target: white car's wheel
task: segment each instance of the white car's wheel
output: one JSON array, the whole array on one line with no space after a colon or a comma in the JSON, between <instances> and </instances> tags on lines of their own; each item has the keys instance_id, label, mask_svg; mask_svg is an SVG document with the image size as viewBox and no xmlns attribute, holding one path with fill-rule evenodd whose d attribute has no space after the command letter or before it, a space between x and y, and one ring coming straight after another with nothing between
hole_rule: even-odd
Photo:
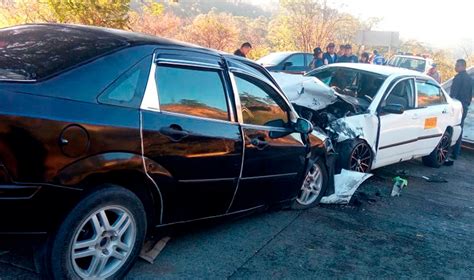
<instances>
[{"instance_id":1,"label":"white car's wheel","mask_svg":"<svg viewBox=\"0 0 474 280\"><path fill-rule=\"evenodd\" d=\"M339 161L342 168L349 170L366 173L370 172L372 165L373 157L371 148L364 140L360 139L356 139L343 142L339 151Z\"/></svg>"},{"instance_id":2,"label":"white car's wheel","mask_svg":"<svg viewBox=\"0 0 474 280\"><path fill-rule=\"evenodd\" d=\"M448 157L451 144L452 137L448 130L443 135L440 141L436 147L431 154L422 158L423 163L427 166L432 167L438 168L443 165L446 160Z\"/></svg>"}]
</instances>

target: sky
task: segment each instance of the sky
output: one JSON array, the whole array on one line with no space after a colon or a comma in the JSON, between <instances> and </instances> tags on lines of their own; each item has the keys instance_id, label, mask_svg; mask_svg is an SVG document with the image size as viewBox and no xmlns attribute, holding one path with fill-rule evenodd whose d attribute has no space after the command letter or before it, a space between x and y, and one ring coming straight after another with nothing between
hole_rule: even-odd
<instances>
[{"instance_id":1,"label":"sky","mask_svg":"<svg viewBox=\"0 0 474 280\"><path fill-rule=\"evenodd\" d=\"M329 0L336 7L342 6L342 10L364 19L372 17L380 17L382 20L375 30L386 31L399 31L401 39L405 40L410 39L416 39L436 48L448 48L456 50L463 46L467 45L474 51L474 1L470 0L452 0L446 1L430 0L339 0ZM250 0L251 3L264 6L272 4L274 5L277 0Z\"/></svg>"}]
</instances>

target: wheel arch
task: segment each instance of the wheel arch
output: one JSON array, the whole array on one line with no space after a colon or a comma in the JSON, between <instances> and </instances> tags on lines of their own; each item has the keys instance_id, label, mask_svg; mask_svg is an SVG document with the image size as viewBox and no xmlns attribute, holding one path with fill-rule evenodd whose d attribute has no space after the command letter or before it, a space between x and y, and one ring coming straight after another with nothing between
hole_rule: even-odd
<instances>
[{"instance_id":1,"label":"wheel arch","mask_svg":"<svg viewBox=\"0 0 474 280\"><path fill-rule=\"evenodd\" d=\"M137 154L117 152L99 154L82 159L62 169L56 179L60 185L75 187L81 189L83 192L82 196L86 195L99 187L109 184L120 186L125 188L131 191L138 196L143 203L145 207L150 226L162 222L163 208L163 195L158 185L150 175L168 178L172 178L171 173L161 165L150 159Z\"/></svg>"}]
</instances>

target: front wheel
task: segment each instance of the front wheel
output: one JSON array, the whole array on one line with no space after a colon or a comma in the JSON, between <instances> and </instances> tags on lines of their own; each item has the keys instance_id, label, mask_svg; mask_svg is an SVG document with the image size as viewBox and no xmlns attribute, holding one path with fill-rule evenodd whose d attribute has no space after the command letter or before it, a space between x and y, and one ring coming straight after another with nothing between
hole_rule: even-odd
<instances>
[{"instance_id":1,"label":"front wheel","mask_svg":"<svg viewBox=\"0 0 474 280\"><path fill-rule=\"evenodd\" d=\"M50 243L44 263L46 267L44 271L50 279L113 279L122 278L131 267L138 255L144 241L146 230L146 215L143 205L137 196L127 189L115 186L109 186L99 189L84 197L74 209L67 216L55 235L51 238Z\"/></svg>"},{"instance_id":2,"label":"front wheel","mask_svg":"<svg viewBox=\"0 0 474 280\"><path fill-rule=\"evenodd\" d=\"M320 158L312 163L307 173L303 182L300 190L296 199L293 203L291 208L298 210L311 208L318 204L326 191L328 179L327 171L325 167L324 163Z\"/></svg>"},{"instance_id":3,"label":"front wheel","mask_svg":"<svg viewBox=\"0 0 474 280\"><path fill-rule=\"evenodd\" d=\"M422 159L424 165L431 167L438 168L442 166L446 160L448 156L452 138L451 134L447 130L443 135L440 141L436 147L428 156L424 156Z\"/></svg>"},{"instance_id":4,"label":"front wheel","mask_svg":"<svg viewBox=\"0 0 474 280\"><path fill-rule=\"evenodd\" d=\"M340 154L339 161L341 168L349 170L354 171L365 173L369 173L372 167L373 157L372 149L364 140L360 139L348 140L350 141L343 142L339 150Z\"/></svg>"}]
</instances>

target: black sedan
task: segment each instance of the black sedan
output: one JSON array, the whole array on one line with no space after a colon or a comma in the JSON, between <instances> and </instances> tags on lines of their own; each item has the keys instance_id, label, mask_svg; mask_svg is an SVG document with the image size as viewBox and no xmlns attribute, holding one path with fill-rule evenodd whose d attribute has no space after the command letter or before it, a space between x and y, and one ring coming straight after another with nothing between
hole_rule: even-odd
<instances>
[{"instance_id":1,"label":"black sedan","mask_svg":"<svg viewBox=\"0 0 474 280\"><path fill-rule=\"evenodd\" d=\"M139 252L147 233L153 229L184 222L244 213L276 205L290 204L295 208L306 208L317 204L322 196L333 188L331 162L333 157L324 136L312 131L311 123L299 117L276 83L263 67L246 59L174 41L116 30L81 26L40 24L0 29L0 232L9 234L30 233L47 235L47 241L38 252L42 259L42 271L48 279L107 278L121 278L130 268Z\"/></svg>"},{"instance_id":2,"label":"black sedan","mask_svg":"<svg viewBox=\"0 0 474 280\"><path fill-rule=\"evenodd\" d=\"M257 60L257 63L265 67L268 71L281 72L296 74L302 74L310 71L311 69L310 64L313 59L313 54L309 53L297 52L274 52Z\"/></svg>"}]
</instances>

